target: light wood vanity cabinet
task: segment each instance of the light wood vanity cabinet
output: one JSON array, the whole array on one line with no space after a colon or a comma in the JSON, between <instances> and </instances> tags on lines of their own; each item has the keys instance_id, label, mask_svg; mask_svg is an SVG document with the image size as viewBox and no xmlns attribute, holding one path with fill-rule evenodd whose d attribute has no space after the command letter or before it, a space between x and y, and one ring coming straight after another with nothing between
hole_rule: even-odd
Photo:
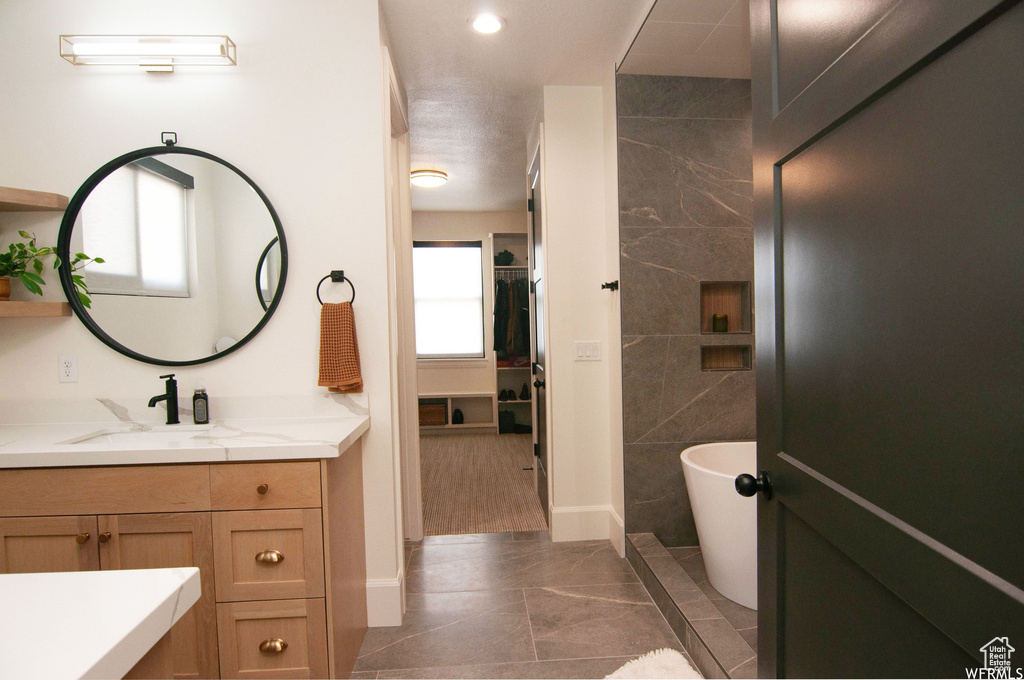
<instances>
[{"instance_id":1,"label":"light wood vanity cabinet","mask_svg":"<svg viewBox=\"0 0 1024 680\"><path fill-rule=\"evenodd\" d=\"M200 569L202 597L170 631L174 678L348 677L366 629L366 616L361 453L358 441L337 459L301 461L90 468L0 469L0 573L196 566Z\"/></svg>"}]
</instances>

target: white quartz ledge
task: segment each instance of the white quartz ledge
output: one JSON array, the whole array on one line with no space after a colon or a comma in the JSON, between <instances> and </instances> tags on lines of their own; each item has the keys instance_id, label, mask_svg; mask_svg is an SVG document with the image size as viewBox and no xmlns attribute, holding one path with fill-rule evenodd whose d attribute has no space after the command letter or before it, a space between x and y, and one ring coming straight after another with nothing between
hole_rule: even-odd
<instances>
[{"instance_id":1,"label":"white quartz ledge","mask_svg":"<svg viewBox=\"0 0 1024 680\"><path fill-rule=\"evenodd\" d=\"M338 457L370 428L366 405L345 395L312 395L297 397L211 399L212 421L204 426L191 423L191 413L183 410L178 425L165 425L166 412L105 399L58 402L0 403L0 412L6 415L0 423L0 468L57 467L307 459Z\"/></svg>"},{"instance_id":2,"label":"white quartz ledge","mask_svg":"<svg viewBox=\"0 0 1024 680\"><path fill-rule=\"evenodd\" d=\"M0 658L0 678L121 678L143 657L199 598L201 593L199 569L188 568L16 574L0 574L0 600L3 604L3 614L0 618L0 637L4 642L4 651Z\"/></svg>"}]
</instances>

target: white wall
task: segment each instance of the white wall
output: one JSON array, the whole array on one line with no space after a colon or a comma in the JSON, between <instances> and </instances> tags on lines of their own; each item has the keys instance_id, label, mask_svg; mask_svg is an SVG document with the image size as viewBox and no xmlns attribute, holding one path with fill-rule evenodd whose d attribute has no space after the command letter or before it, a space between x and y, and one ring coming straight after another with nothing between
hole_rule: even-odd
<instances>
[{"instance_id":1,"label":"white wall","mask_svg":"<svg viewBox=\"0 0 1024 680\"><path fill-rule=\"evenodd\" d=\"M491 285L490 265L493 261L489 237L490 233L526 233L528 212L413 212L413 240L480 240L482 244L482 275L484 283L484 335L485 357L480 360L436 361L418 361L419 394L444 393L493 392L495 388L495 371L493 345L493 292Z\"/></svg>"},{"instance_id":2,"label":"white wall","mask_svg":"<svg viewBox=\"0 0 1024 680\"><path fill-rule=\"evenodd\" d=\"M319 312L314 292L318 280L332 269L344 269L357 287L356 315L365 390L369 395L371 426L363 441L368 578L382 580L398 578L400 558L392 445L385 220L382 61L377 0L271 2L252 0L180 0L172 5L125 0L0 2L0 185L70 194L101 164L130 150L159 144L160 131L177 131L180 145L202 149L229 160L263 188L280 215L288 242L289 274L281 306L262 333L236 353L211 364L175 369L185 395L201 379L213 396L316 394ZM6 320L0 326L0 397L25 399L117 396L136 403L162 391L161 368L125 359L100 343L74 318ZM73 66L57 56L58 34L227 34L239 45L237 68L185 69L169 75ZM0 215L1 240L20 227L35 231L44 243L57 240L58 214ZM79 383L58 384L56 362L60 353L78 354ZM324 285L325 300L343 299L348 290ZM58 280L50 275L46 299L61 299Z\"/></svg>"},{"instance_id":3,"label":"white wall","mask_svg":"<svg viewBox=\"0 0 1024 680\"><path fill-rule=\"evenodd\" d=\"M542 117L544 125L544 174L548 331L548 396L550 408L549 447L553 482L552 507L552 534L555 541L611 537L613 497L621 513L621 480L617 492L612 492L613 438L618 436L618 462L621 468L621 415L614 413L611 404L621 400L620 388L611 380L615 360L610 360L612 344L620 344L611 320L618 314L615 294L600 288L603 282L617 279L617 270L609 269L610 238L617 240L617 215L612 222L609 206L615 199L609 192L609 173L613 173L607 116L614 131L614 107L607 103L606 87L545 86ZM595 362L574 362L574 341L601 341L603 359ZM617 431L610 423L614 417L620 420Z\"/></svg>"},{"instance_id":4,"label":"white wall","mask_svg":"<svg viewBox=\"0 0 1024 680\"><path fill-rule=\"evenodd\" d=\"M605 291L603 309L607 325L607 348L604 356L607 366L609 403L610 469L610 502L612 510L609 519L609 537L620 555L624 556L625 550L624 472L623 447L621 317L619 292ZM602 87L604 136L605 172L605 268L607 281L619 281L620 255L617 150L617 120L615 70L609 67Z\"/></svg>"}]
</instances>

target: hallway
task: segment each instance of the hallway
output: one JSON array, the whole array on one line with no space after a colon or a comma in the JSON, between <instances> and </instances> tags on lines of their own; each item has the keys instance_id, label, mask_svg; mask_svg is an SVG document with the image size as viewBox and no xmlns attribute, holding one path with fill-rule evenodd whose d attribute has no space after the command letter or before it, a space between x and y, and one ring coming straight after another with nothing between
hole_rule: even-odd
<instances>
[{"instance_id":1,"label":"hallway","mask_svg":"<svg viewBox=\"0 0 1024 680\"><path fill-rule=\"evenodd\" d=\"M352 678L603 678L629 660L654 649L669 647L682 651L682 647L626 560L618 557L609 541L551 542L546 531L426 537L421 543L407 543L408 605L403 626L368 629Z\"/></svg>"}]
</instances>

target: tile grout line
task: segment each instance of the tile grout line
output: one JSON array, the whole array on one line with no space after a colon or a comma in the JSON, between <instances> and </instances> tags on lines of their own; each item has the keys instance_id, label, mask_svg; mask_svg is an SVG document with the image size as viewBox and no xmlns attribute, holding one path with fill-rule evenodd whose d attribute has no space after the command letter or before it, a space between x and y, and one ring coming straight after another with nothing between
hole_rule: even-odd
<instances>
[{"instance_id":1,"label":"tile grout line","mask_svg":"<svg viewBox=\"0 0 1024 680\"><path fill-rule=\"evenodd\" d=\"M525 588L521 589L523 597L524 605L526 612L528 627L531 640L531 644L535 657L535 661L539 661L539 657L536 646L534 634L532 628L532 623L529 610L528 601L526 595Z\"/></svg>"}]
</instances>

